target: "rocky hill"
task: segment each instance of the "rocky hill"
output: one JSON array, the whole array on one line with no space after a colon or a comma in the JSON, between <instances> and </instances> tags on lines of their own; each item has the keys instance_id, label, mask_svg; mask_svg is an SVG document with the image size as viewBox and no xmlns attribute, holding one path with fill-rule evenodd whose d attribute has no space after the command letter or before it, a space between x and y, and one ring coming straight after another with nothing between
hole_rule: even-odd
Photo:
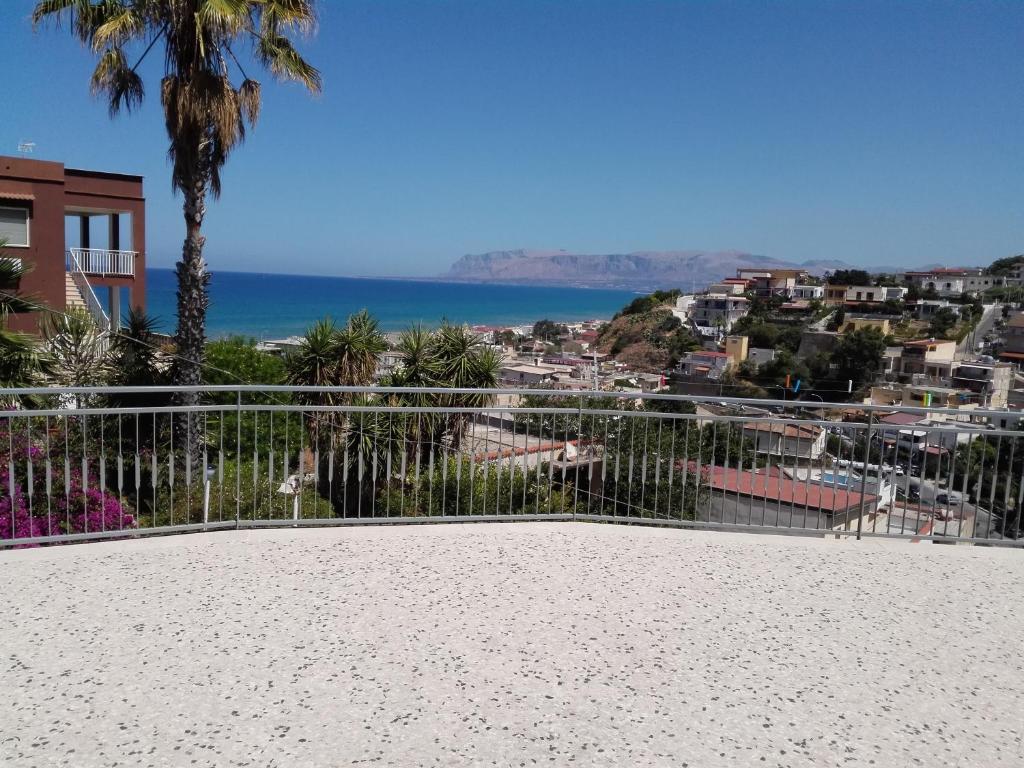
<instances>
[{"instance_id":1,"label":"rocky hill","mask_svg":"<svg viewBox=\"0 0 1024 768\"><path fill-rule=\"evenodd\" d=\"M518 249L466 255L456 261L444 278L458 281L534 284L611 288L645 291L675 288L699 290L725 277L735 275L737 268L802 268L813 274L848 267L841 262L817 260L794 264L764 256L736 251L641 251L623 254L577 254L564 251L534 251Z\"/></svg>"},{"instance_id":2,"label":"rocky hill","mask_svg":"<svg viewBox=\"0 0 1024 768\"><path fill-rule=\"evenodd\" d=\"M695 338L672 313L676 292L657 292L649 296L639 297L617 314L612 321L601 327L596 344L598 351L612 354L620 361L642 371L662 371L673 366L686 352L700 346Z\"/></svg>"}]
</instances>

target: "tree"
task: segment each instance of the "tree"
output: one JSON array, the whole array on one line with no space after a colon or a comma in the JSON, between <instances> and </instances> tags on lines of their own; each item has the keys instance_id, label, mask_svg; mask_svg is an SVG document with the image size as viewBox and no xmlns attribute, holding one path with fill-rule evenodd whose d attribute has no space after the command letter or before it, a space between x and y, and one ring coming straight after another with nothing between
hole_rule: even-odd
<instances>
[{"instance_id":1,"label":"tree","mask_svg":"<svg viewBox=\"0 0 1024 768\"><path fill-rule=\"evenodd\" d=\"M656 291L648 295L638 297L632 301L615 315L613 319L624 316L640 314L643 314L665 304L673 303L682 293L677 289L665 291Z\"/></svg>"},{"instance_id":2,"label":"tree","mask_svg":"<svg viewBox=\"0 0 1024 768\"><path fill-rule=\"evenodd\" d=\"M387 348L387 342L375 319L364 310L349 317L345 326L338 327L331 318L323 318L308 329L298 349L286 358L287 383L295 386L318 387L345 386L365 386L372 383L380 356ZM311 405L340 405L348 399L342 393L299 393L298 399L300 403Z\"/></svg>"},{"instance_id":3,"label":"tree","mask_svg":"<svg viewBox=\"0 0 1024 768\"><path fill-rule=\"evenodd\" d=\"M867 271L858 269L842 269L832 272L828 277L828 282L835 285L872 285L871 275Z\"/></svg>"},{"instance_id":4,"label":"tree","mask_svg":"<svg viewBox=\"0 0 1024 768\"><path fill-rule=\"evenodd\" d=\"M840 381L853 380L855 387L874 380L880 370L888 340L879 328L868 327L840 335L830 360Z\"/></svg>"},{"instance_id":5,"label":"tree","mask_svg":"<svg viewBox=\"0 0 1024 768\"><path fill-rule=\"evenodd\" d=\"M990 274L1003 276L1011 274L1017 266L1024 263L1024 255L1016 255L995 260L990 266L988 270Z\"/></svg>"},{"instance_id":6,"label":"tree","mask_svg":"<svg viewBox=\"0 0 1024 768\"><path fill-rule=\"evenodd\" d=\"M937 338L944 338L956 325L958 321L958 316L950 307L940 307L933 315L930 321L928 334L932 337Z\"/></svg>"},{"instance_id":7,"label":"tree","mask_svg":"<svg viewBox=\"0 0 1024 768\"><path fill-rule=\"evenodd\" d=\"M302 58L286 34L311 30L315 21L314 0L40 0L33 11L33 23L69 20L70 32L99 57L91 79L91 89L108 97L111 115L140 107L144 94L143 81L137 70L143 59L156 47L162 47L164 63L160 91L172 167L172 188L182 193L186 235L177 269L178 293L177 361L172 375L176 385L200 385L204 347L209 275L203 257L204 238L202 232L208 195L219 196L221 189L220 171L232 150L244 139L246 127L256 124L261 105L261 84L247 75L235 52L245 43L251 44L252 57L277 79L297 81L314 93L321 89L320 73ZM196 404L199 393L180 394L181 404ZM129 51L145 46L133 65L129 65ZM232 63L242 80L236 88L231 75Z\"/></svg>"},{"instance_id":8,"label":"tree","mask_svg":"<svg viewBox=\"0 0 1024 768\"><path fill-rule=\"evenodd\" d=\"M559 325L548 319L543 319L536 322L533 327L533 338L545 341L553 341L557 339L559 334Z\"/></svg>"}]
</instances>

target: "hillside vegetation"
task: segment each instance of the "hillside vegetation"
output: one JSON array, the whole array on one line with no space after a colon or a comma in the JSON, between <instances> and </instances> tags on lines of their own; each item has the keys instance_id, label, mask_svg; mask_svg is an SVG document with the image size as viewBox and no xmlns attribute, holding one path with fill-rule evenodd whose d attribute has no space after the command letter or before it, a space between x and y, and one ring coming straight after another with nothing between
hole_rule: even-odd
<instances>
[{"instance_id":1,"label":"hillside vegetation","mask_svg":"<svg viewBox=\"0 0 1024 768\"><path fill-rule=\"evenodd\" d=\"M638 370L660 371L675 365L686 352L699 347L699 343L679 319L671 313L678 291L659 291L647 296L639 297L617 314L612 321L601 328L596 344L598 351L611 354L618 360Z\"/></svg>"}]
</instances>

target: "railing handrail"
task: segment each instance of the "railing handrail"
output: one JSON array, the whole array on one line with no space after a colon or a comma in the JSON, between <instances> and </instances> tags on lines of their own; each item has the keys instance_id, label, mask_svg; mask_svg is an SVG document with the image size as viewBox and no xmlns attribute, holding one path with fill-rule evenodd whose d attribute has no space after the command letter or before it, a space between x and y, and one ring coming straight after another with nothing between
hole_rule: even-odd
<instances>
[{"instance_id":1,"label":"railing handrail","mask_svg":"<svg viewBox=\"0 0 1024 768\"><path fill-rule=\"evenodd\" d=\"M893 537L1024 546L1020 518L1024 495L1018 458L1024 457L1024 431L949 420L910 425L880 423L877 414L899 409L881 405L851 421L828 420L828 403L789 401L789 415L760 409L680 413L657 405L697 399L673 394L614 393L548 390L388 387L307 387L222 384L184 387L58 387L0 391L58 395L41 408L1 410L8 512L0 512L0 547L248 526L335 525L377 521L535 519L546 513L572 513L564 518L704 526L738 526L742 529L858 538L877 533ZM319 397L368 392L438 396L364 402L355 397ZM222 393L193 405L164 403L174 391ZM88 395L164 393L123 407ZM524 393L551 396L538 404L492 396ZM748 405L756 400L708 397L702 401ZM104 496L102 509L86 506L90 494ZM304 398L273 397L272 392L306 393ZM645 396L652 401L639 411L633 404Z\"/></svg>"},{"instance_id":2,"label":"railing handrail","mask_svg":"<svg viewBox=\"0 0 1024 768\"><path fill-rule=\"evenodd\" d=\"M83 295L88 310L103 332L109 332L111 325L110 319L106 313L81 267L73 248L70 255L74 268L71 273L76 286Z\"/></svg>"},{"instance_id":3,"label":"railing handrail","mask_svg":"<svg viewBox=\"0 0 1024 768\"><path fill-rule=\"evenodd\" d=\"M68 249L69 261L73 260L79 270L86 274L106 276L135 277L135 258L139 252L132 250L72 247Z\"/></svg>"},{"instance_id":4,"label":"railing handrail","mask_svg":"<svg viewBox=\"0 0 1024 768\"><path fill-rule=\"evenodd\" d=\"M412 394L507 395L557 397L576 399L585 398L687 402L714 405L720 404L753 407L813 410L818 411L841 410L856 410L878 414L906 413L924 415L950 415L974 419L980 417L1003 417L1019 413L1024 418L1024 413L1005 409L989 409L977 408L966 411L957 408L802 400L784 400L722 396L589 390L528 389L509 387L485 388L350 386L265 385L257 384L211 384L194 385L38 387L0 388L0 396L52 395L64 393L86 395L156 393L263 393L288 392L318 394ZM915 425L888 425L905 429Z\"/></svg>"}]
</instances>

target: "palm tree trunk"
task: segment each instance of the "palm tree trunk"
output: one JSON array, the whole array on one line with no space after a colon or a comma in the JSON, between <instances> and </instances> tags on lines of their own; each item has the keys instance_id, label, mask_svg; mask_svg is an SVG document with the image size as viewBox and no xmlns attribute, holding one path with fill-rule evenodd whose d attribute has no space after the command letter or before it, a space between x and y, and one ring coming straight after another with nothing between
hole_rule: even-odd
<instances>
[{"instance_id":1,"label":"palm tree trunk","mask_svg":"<svg viewBox=\"0 0 1024 768\"><path fill-rule=\"evenodd\" d=\"M181 261L176 265L177 283L177 308L178 322L176 336L177 358L173 368L172 381L177 386L196 386L202 383L202 363L204 354L209 275L202 255L205 242L201 229L206 210L206 197L209 180L209 164L199 161L194 169L191 182L183 186L183 209L186 231ZM178 443L192 457L198 455L199 441L194 417L177 419L176 426ZM176 392L176 402L180 405L195 405L200 401L198 392Z\"/></svg>"}]
</instances>

